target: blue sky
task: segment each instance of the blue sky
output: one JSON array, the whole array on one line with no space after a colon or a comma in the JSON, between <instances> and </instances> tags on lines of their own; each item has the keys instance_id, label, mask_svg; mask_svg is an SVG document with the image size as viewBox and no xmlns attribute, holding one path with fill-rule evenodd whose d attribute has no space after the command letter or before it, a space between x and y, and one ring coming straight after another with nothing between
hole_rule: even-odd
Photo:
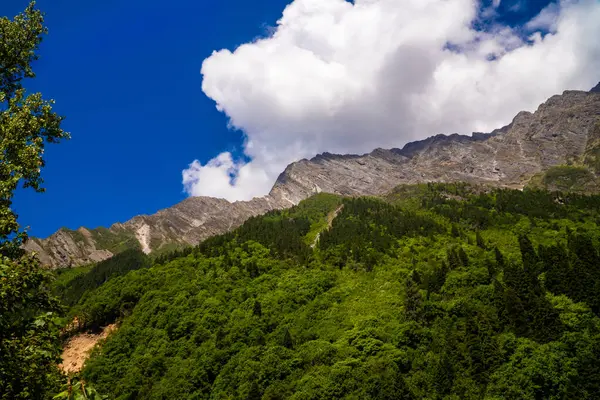
<instances>
[{"instance_id":1,"label":"blue sky","mask_svg":"<svg viewBox=\"0 0 600 400\"><path fill-rule=\"evenodd\" d=\"M285 5L284 1L256 2L250 8L247 1L160 1L154 0L93 2L74 0L39 0L38 5L45 13L50 32L41 46L41 58L34 67L38 78L27 83L29 88L56 100L56 110L67 117L63 127L72 134L72 140L46 148L47 165L43 172L46 190L42 195L23 190L16 198L14 206L23 225L30 226L30 234L45 237L64 225L68 228L106 226L142 213L151 213L174 204L186 197L181 184L181 170L195 158L206 159L223 150L238 147L242 134L227 129L226 117L215 109L215 104L202 93L200 69L203 59L216 49L235 46L265 32L264 22L276 20ZM0 14L12 16L27 5L29 1L3 0L0 4Z\"/></svg>"},{"instance_id":2,"label":"blue sky","mask_svg":"<svg viewBox=\"0 0 600 400\"><path fill-rule=\"evenodd\" d=\"M195 159L199 169L221 152L230 152L235 160L245 152L242 132L228 128L228 116L234 119L236 127L250 131L253 125L236 116L237 109L232 103L211 94L225 108L225 113L217 111L214 100L202 92L201 64L215 50L230 49L267 35L290 0L245 1L145 0L91 2L76 0L39 0L38 5L45 13L50 32L41 46L41 58L35 65L37 78L27 83L28 88L56 101L56 111L66 116L64 128L73 134L70 141L48 147L46 154L47 165L43 172L47 193L37 194L30 191L19 191L14 204L22 225L30 227L30 234L44 238L62 226L70 228L108 226L117 221L122 222L138 214L148 214L173 205L186 197L182 184L182 171ZM500 2L493 16L477 23L482 27L497 25L518 27L530 20L548 5L549 1L506 1ZM0 4L0 15L14 15L27 5L27 0L3 0ZM206 70L206 77L215 78L214 67ZM290 156L279 161L282 165L294 159ZM206 194L202 191L188 190L189 194ZM482 9L492 5L493 1L486 0ZM512 109L498 118L504 121Z\"/></svg>"}]
</instances>

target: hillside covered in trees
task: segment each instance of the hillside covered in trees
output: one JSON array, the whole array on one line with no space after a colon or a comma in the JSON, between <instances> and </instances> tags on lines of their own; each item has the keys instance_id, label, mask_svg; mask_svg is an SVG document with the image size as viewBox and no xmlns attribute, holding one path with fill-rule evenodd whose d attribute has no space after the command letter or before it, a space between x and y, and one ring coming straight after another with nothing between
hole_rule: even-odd
<instances>
[{"instance_id":1,"label":"hillside covered in trees","mask_svg":"<svg viewBox=\"0 0 600 400\"><path fill-rule=\"evenodd\" d=\"M234 232L208 239L199 246L149 260L134 251L94 267L61 272L54 289L69 306L64 319L78 318L83 329L94 329L116 321L121 325L92 355L82 372L83 378L111 399L513 399L595 399L600 395L600 313L600 197L527 189L523 191L474 187L464 184L426 184L399 187L384 198L344 198L327 194L315 195L293 208L250 219Z\"/></svg>"}]
</instances>

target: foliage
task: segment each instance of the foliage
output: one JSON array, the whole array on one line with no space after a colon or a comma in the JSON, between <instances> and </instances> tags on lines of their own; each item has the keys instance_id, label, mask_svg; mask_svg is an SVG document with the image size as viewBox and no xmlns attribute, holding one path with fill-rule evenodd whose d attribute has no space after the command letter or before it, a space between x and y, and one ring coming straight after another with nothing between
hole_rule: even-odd
<instances>
[{"instance_id":1,"label":"foliage","mask_svg":"<svg viewBox=\"0 0 600 400\"><path fill-rule=\"evenodd\" d=\"M410 235L431 235L442 232L443 228L433 219L425 215L403 210L378 199L372 198L345 199L343 210L333 222L331 229L322 233L319 242L319 246L323 251L323 257L329 263L340 267L347 264L349 260L371 270L379 261L382 255L393 253L397 247L398 239Z\"/></svg>"},{"instance_id":2,"label":"foliage","mask_svg":"<svg viewBox=\"0 0 600 400\"><path fill-rule=\"evenodd\" d=\"M22 84L23 79L35 77L31 65L38 57L36 52L46 31L44 26L42 13L31 3L24 12L11 20L5 17L0 18L0 30L2 37L0 44L0 251L7 256L18 252L18 247L25 236L21 234L15 240L11 240L18 229L17 217L10 208L14 192L20 183L37 191L43 191L40 171L44 164L43 155L45 143L54 143L69 136L60 127L63 118L52 112L52 101L43 100L40 93L27 95Z\"/></svg>"},{"instance_id":3,"label":"foliage","mask_svg":"<svg viewBox=\"0 0 600 400\"><path fill-rule=\"evenodd\" d=\"M600 355L600 319L598 315L598 254L600 234L598 219L600 196L584 196L535 190L516 191L473 187L465 184L433 184L402 188L386 202L372 198L315 197L300 206L253 219L231 233L209 239L200 245L158 260L151 267L128 272L86 292L69 312L87 319L89 324L101 325L120 320L121 326L88 361L82 376L114 399L197 398L327 399L331 398L432 399L452 398L481 399L595 398L598 392L596 361ZM318 246L310 247L306 238L320 225ZM338 211L330 227L322 222Z\"/></svg>"},{"instance_id":4,"label":"foliage","mask_svg":"<svg viewBox=\"0 0 600 400\"><path fill-rule=\"evenodd\" d=\"M27 94L23 86L23 79L35 77L31 64L38 58L37 51L43 36L46 32L42 14L32 2L24 12L12 19L0 17L0 263L0 399L46 399L52 392L59 380L56 364L59 358L58 328L56 314L59 309L57 301L52 297L49 287L50 276L34 257L25 255L21 247L26 235L17 224L17 216L11 208L14 192L21 185L39 192L43 191L41 169L44 165L43 155L45 143L55 143L69 136L60 127L63 118L52 112L52 101L44 101L40 93Z\"/></svg>"},{"instance_id":5,"label":"foliage","mask_svg":"<svg viewBox=\"0 0 600 400\"><path fill-rule=\"evenodd\" d=\"M78 267L64 268L59 268L54 271L54 277L53 286L54 290L61 290L68 285L71 280L75 279L81 275L84 275L88 273L95 264L89 264Z\"/></svg>"},{"instance_id":6,"label":"foliage","mask_svg":"<svg viewBox=\"0 0 600 400\"><path fill-rule=\"evenodd\" d=\"M99 262L91 267L74 269L79 272L75 274L66 272L66 274L71 275L70 279L57 280L54 285L54 291L65 306L72 306L77 303L83 294L100 286L113 277L124 275L130 271L139 269L149 267L150 261L148 257L140 250L132 250L127 250L114 256L109 259Z\"/></svg>"},{"instance_id":7,"label":"foliage","mask_svg":"<svg viewBox=\"0 0 600 400\"><path fill-rule=\"evenodd\" d=\"M53 397L54 400L100 400L107 399L107 396L101 396L94 388L87 384L82 380L78 379L74 379L75 383L73 383L73 380L69 379L62 392Z\"/></svg>"},{"instance_id":8,"label":"foliage","mask_svg":"<svg viewBox=\"0 0 600 400\"><path fill-rule=\"evenodd\" d=\"M55 387L60 378L56 365L59 361L58 320L57 316L60 309L58 301L49 294L50 274L39 266L38 262L34 257L26 256L13 261L3 256L0 261L0 399L11 399L43 398Z\"/></svg>"},{"instance_id":9,"label":"foliage","mask_svg":"<svg viewBox=\"0 0 600 400\"><path fill-rule=\"evenodd\" d=\"M558 191L568 191L585 193L597 191L599 186L599 182L592 172L586 166L576 166L564 165L550 168L543 173L533 177L528 186L531 188L537 188ZM594 153L588 152L591 156ZM591 160L589 155L587 160Z\"/></svg>"}]
</instances>

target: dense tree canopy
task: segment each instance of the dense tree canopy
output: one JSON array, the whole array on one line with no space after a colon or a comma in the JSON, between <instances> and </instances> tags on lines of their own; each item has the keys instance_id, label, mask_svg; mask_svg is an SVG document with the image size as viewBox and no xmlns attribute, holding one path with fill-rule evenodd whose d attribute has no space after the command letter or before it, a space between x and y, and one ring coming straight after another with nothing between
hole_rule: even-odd
<instances>
[{"instance_id":1,"label":"dense tree canopy","mask_svg":"<svg viewBox=\"0 0 600 400\"><path fill-rule=\"evenodd\" d=\"M401 187L384 200L373 198L346 199L321 193L293 208L254 218L232 233L208 239L198 247L161 256L152 266L110 276L99 286L90 288L69 311L69 317L82 316L91 327L119 321L121 326L88 361L82 375L113 399L191 398L292 399L370 398L375 399L594 399L599 392L597 359L600 355L600 320L598 316L600 196L579 196L533 190L519 191L478 188L460 184L433 184Z\"/></svg>"}]
</instances>

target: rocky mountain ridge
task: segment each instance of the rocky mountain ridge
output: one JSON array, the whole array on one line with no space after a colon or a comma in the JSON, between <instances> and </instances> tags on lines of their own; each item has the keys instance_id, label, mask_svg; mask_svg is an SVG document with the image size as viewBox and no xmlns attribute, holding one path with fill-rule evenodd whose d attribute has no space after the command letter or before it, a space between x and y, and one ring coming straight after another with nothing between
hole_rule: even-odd
<instances>
[{"instance_id":1,"label":"rocky mountain ridge","mask_svg":"<svg viewBox=\"0 0 600 400\"><path fill-rule=\"evenodd\" d=\"M27 250L36 252L43 263L55 267L73 266L103 260L127 248L138 247L147 253L198 243L208 237L225 232L240 225L249 217L262 214L270 210L290 207L317 192L327 192L345 195L382 195L399 184L435 181L463 181L505 187L522 188L531 180L560 165L573 164L588 171L597 178L600 170L597 166L600 159L600 84L590 91L566 91L547 100L533 113L520 111L509 125L489 133L475 133L471 136L457 135L438 135L407 144L401 149L377 149L365 155L339 155L323 153L309 160L305 159L290 164L280 175L268 195L248 201L233 202L209 197L194 197L151 215L138 216L124 223L117 223L108 228L68 230L62 229L45 239L30 239L25 246Z\"/></svg>"}]
</instances>

